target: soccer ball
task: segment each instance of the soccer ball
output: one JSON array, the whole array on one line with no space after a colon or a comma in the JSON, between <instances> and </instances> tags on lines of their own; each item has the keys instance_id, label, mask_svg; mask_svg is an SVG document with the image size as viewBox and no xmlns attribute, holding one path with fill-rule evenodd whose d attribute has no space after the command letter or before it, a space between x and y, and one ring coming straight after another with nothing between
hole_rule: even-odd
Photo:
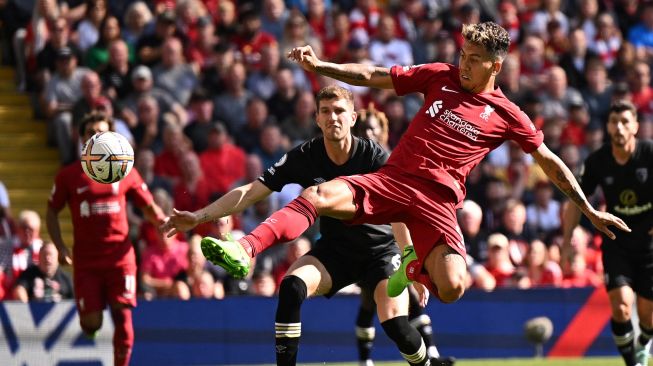
<instances>
[{"instance_id":1,"label":"soccer ball","mask_svg":"<svg viewBox=\"0 0 653 366\"><path fill-rule=\"evenodd\" d=\"M81 165L84 172L88 177L97 182L106 184L110 184L119 181L128 175L133 166L134 160L134 152L132 147L125 137L115 132L108 131L95 134L85 144L81 153Z\"/></svg>"}]
</instances>

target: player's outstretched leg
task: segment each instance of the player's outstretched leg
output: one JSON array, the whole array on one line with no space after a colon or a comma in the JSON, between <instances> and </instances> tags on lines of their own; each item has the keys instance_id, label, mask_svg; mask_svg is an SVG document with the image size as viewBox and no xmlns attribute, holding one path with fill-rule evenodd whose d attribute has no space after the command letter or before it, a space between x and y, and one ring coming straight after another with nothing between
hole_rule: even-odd
<instances>
[{"instance_id":1,"label":"player's outstretched leg","mask_svg":"<svg viewBox=\"0 0 653 366\"><path fill-rule=\"evenodd\" d=\"M408 245L403 249L401 266L392 276L390 276L387 288L387 292L390 297L394 297L399 296L412 281L412 279L408 277L413 275L408 272L414 271L414 267L411 263L417 260L417 256L412 245Z\"/></svg>"},{"instance_id":2,"label":"player's outstretched leg","mask_svg":"<svg viewBox=\"0 0 653 366\"><path fill-rule=\"evenodd\" d=\"M231 275L237 278L243 278L249 273L250 263L250 258L248 254L240 243L232 238L231 234L226 234L224 240L208 237L204 237L201 241L201 250L207 260L214 264L222 267Z\"/></svg>"},{"instance_id":3,"label":"player's outstretched leg","mask_svg":"<svg viewBox=\"0 0 653 366\"><path fill-rule=\"evenodd\" d=\"M301 278L291 275L284 278L280 284L279 297L275 320L275 342L277 366L295 366L301 332L300 310L303 302L306 298L308 294L306 283Z\"/></svg>"},{"instance_id":4,"label":"player's outstretched leg","mask_svg":"<svg viewBox=\"0 0 653 366\"><path fill-rule=\"evenodd\" d=\"M412 286L409 286L409 323L416 328L420 334L427 348L427 354L431 361L431 366L450 366L455 364L456 359L453 357L445 357L441 356L433 340L433 332L431 319L428 315L424 313L423 309L419 303L419 298L417 293Z\"/></svg>"}]
</instances>

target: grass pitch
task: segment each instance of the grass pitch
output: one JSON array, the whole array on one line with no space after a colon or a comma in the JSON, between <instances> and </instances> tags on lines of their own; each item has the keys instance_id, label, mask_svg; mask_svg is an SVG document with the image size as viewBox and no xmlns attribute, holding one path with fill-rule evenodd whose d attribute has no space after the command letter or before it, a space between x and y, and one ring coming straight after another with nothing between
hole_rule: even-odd
<instances>
[{"instance_id":1,"label":"grass pitch","mask_svg":"<svg viewBox=\"0 0 653 366\"><path fill-rule=\"evenodd\" d=\"M458 360L454 366L623 366L623 361L619 357L589 357L587 358L559 359L535 359L531 358L523 359L512 358L508 359L486 359L464 360ZM406 362L375 362L375 366L407 366ZM358 366L358 363L337 363L331 365L344 366ZM312 364L315 365L327 365L325 364Z\"/></svg>"}]
</instances>

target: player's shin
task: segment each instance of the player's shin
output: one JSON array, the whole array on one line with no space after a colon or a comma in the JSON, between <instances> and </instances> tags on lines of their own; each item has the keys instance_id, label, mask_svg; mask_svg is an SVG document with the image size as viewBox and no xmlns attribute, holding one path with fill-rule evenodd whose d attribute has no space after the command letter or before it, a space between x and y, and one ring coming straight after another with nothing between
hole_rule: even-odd
<instances>
[{"instance_id":1,"label":"player's shin","mask_svg":"<svg viewBox=\"0 0 653 366\"><path fill-rule=\"evenodd\" d=\"M403 358L411 365L430 365L429 359L427 355L426 347L419 332L408 322L407 316L398 316L384 322L381 324L388 337L392 339L396 344Z\"/></svg>"},{"instance_id":2,"label":"player's shin","mask_svg":"<svg viewBox=\"0 0 653 366\"><path fill-rule=\"evenodd\" d=\"M359 364L368 366L373 365L371 358L371 352L375 336L375 329L373 324L374 310L366 308L361 304L357 318L355 332L356 330L357 345L359 360Z\"/></svg>"},{"instance_id":3,"label":"player's shin","mask_svg":"<svg viewBox=\"0 0 653 366\"><path fill-rule=\"evenodd\" d=\"M300 308L307 295L307 289L306 285L302 279L291 274L282 280L279 291L279 300L275 320L275 336L276 358L278 366L295 366L299 342L301 335Z\"/></svg>"},{"instance_id":4,"label":"player's shin","mask_svg":"<svg viewBox=\"0 0 653 366\"><path fill-rule=\"evenodd\" d=\"M115 329L113 338L114 356L114 366L128 366L129 364L134 341L134 333L132 321L132 311L130 308L123 307L111 310L112 317Z\"/></svg>"},{"instance_id":5,"label":"player's shin","mask_svg":"<svg viewBox=\"0 0 653 366\"><path fill-rule=\"evenodd\" d=\"M613 319L611 321L611 327L614 341L627 366L633 366L637 364L635 357L634 344L634 330L631 321L623 322L618 322Z\"/></svg>"}]
</instances>

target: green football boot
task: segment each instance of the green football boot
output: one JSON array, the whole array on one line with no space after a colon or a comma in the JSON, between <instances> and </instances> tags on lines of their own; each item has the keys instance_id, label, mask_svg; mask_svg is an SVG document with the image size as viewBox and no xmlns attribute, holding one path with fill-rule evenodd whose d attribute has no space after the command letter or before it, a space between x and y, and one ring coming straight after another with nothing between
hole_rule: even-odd
<instances>
[{"instance_id":1,"label":"green football boot","mask_svg":"<svg viewBox=\"0 0 653 366\"><path fill-rule=\"evenodd\" d=\"M412 245L407 245L403 250L401 264L397 271L389 278L387 289L388 296L393 297L399 296L409 284L414 282L408 278L406 271L409 264L414 261L418 259L416 254Z\"/></svg>"},{"instance_id":2,"label":"green football boot","mask_svg":"<svg viewBox=\"0 0 653 366\"><path fill-rule=\"evenodd\" d=\"M201 250L204 255L210 262L223 268L231 275L236 278L244 278L249 273L250 265L250 257L240 243L232 238L231 234L226 234L222 240L211 237L204 237L201 241Z\"/></svg>"}]
</instances>

